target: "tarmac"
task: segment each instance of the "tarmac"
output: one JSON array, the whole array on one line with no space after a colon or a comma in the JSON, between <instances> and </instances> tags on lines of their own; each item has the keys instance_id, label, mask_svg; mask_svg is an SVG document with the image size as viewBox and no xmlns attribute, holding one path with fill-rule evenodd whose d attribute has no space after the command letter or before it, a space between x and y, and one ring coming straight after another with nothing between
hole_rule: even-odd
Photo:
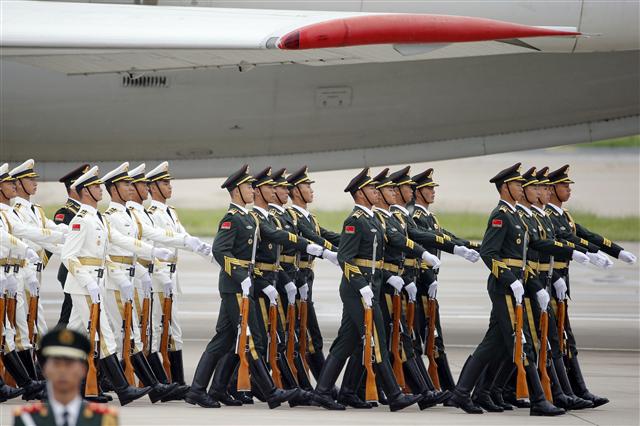
<instances>
[{"instance_id":1,"label":"tarmac","mask_svg":"<svg viewBox=\"0 0 640 426\"><path fill-rule=\"evenodd\" d=\"M575 265L571 269L572 299L570 303L572 325L578 340L582 367L591 392L608 397L612 402L596 409L577 411L555 418L530 417L526 409L498 414L468 415L459 410L440 406L423 411L414 406L392 414L385 406L370 410L349 410L341 412L331 412L317 407L290 408L286 406L271 410L264 404L258 402L252 406L206 409L178 402L152 404L145 398L119 409L121 425L206 425L210 424L329 425L347 424L352 425L424 424L437 425L638 425L640 421L639 403L640 397L640 310L639 297L640 267L615 261L614 269L603 271L590 266ZM453 373L456 378L464 361L481 339L486 329L490 305L486 290L487 267L480 262L473 264L445 253L440 275L439 298L446 345ZM185 342L185 375L190 380L202 350L213 334L219 305L217 286L219 267L194 254L183 254L181 258L178 272L183 294L179 296L180 316ZM321 260L316 268L314 299L325 341L324 352L328 351L339 324L341 309L337 290L340 274L338 268ZM41 295L48 324L53 327L57 320L62 293L55 277L59 259L55 257L45 270ZM0 404L0 425L11 425L11 413L22 401L13 400ZM640 243L628 243L625 247L638 255Z\"/></svg>"}]
</instances>

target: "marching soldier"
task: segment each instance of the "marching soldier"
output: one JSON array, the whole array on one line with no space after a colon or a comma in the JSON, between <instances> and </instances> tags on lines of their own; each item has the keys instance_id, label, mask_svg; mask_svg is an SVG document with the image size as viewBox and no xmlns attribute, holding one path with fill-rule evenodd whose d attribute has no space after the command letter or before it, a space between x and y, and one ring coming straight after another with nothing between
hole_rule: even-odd
<instances>
[{"instance_id":1,"label":"marching soldier","mask_svg":"<svg viewBox=\"0 0 640 426\"><path fill-rule=\"evenodd\" d=\"M76 191L70 188L72 183L80 176L89 170L89 164L83 164L59 179L59 182L64 184L68 197L65 205L56 211L53 219L56 224L63 224L68 225L73 218L78 212L80 208L80 203ZM71 310L71 298L69 294L63 292L64 298L61 309L60 315L57 326L66 327L69 321ZM64 285L68 272L65 266L61 263L58 271L57 278L64 291Z\"/></svg>"},{"instance_id":2,"label":"marching soldier","mask_svg":"<svg viewBox=\"0 0 640 426\"><path fill-rule=\"evenodd\" d=\"M224 356L235 351L234 345L240 319L240 304L243 297L248 298L249 303L248 316L248 359L253 387L272 409L298 396L298 389L283 390L276 387L269 373L263 356L266 352L266 338L257 317L259 307L255 301L266 286L264 281L260 282L256 279L264 272L259 271L252 276L248 276L253 252L257 258L257 239L269 240L276 244L294 245L298 248L316 255L322 255L322 248L285 231L275 230L263 219L246 209L246 205L254 201L254 190L251 184L256 180L248 173L248 166L245 165L226 180L221 187L229 191L231 202L227 213L220 222L212 250L214 258L221 266L219 278L219 289L222 301L215 334L207 346L199 361L191 387L185 398L188 403L208 408L220 407L219 401L205 392L214 371ZM237 353L233 358L232 371L239 362Z\"/></svg>"},{"instance_id":3,"label":"marching soldier","mask_svg":"<svg viewBox=\"0 0 640 426\"><path fill-rule=\"evenodd\" d=\"M69 327L83 333L88 328L91 310L97 305L99 310L99 355L101 371L111 382L123 406L149 393L153 389L149 387L135 388L128 383L117 355L117 347L114 335L106 310L101 304L105 297L106 291L102 282L110 244L117 245L134 254L168 260L172 253L166 249L154 247L125 235L110 226L96 209L97 204L102 198L101 181L98 176L98 168L95 166L81 176L70 186L78 192L82 208L70 223L70 230L63 245L61 258L69 272L65 285L65 291L72 296L72 311Z\"/></svg>"},{"instance_id":4,"label":"marching soldier","mask_svg":"<svg viewBox=\"0 0 640 426\"><path fill-rule=\"evenodd\" d=\"M569 166L565 165L547 175L551 185L550 199L546 206L545 211L552 221L557 238L565 239L576 244L580 244L590 248L596 246L603 252L627 263L632 264L636 262L636 256L610 240L589 230L575 221L567 209L561 206L570 199L571 191L570 184L574 183L568 175ZM554 273L557 272L561 279L554 282L555 309L559 308L557 303L562 300L566 310L565 330L566 334L566 351L564 358L571 383L576 395L584 399L591 400L596 408L609 402L607 398L595 395L588 390L578 359L578 351L575 338L570 324L568 312L569 278L569 258L560 258L554 264ZM611 266L611 261L607 259L607 266Z\"/></svg>"},{"instance_id":5,"label":"marching soldier","mask_svg":"<svg viewBox=\"0 0 640 426\"><path fill-rule=\"evenodd\" d=\"M171 298L171 305L168 356L170 360L170 371L166 372L173 382L179 384L179 391L174 394L176 399L183 399L189 389L184 380L182 331L178 314L179 298L181 290L177 273L178 249L171 245L174 255L168 262L160 262L154 266L154 272L152 276L153 287L152 332L152 352L160 352L166 349L160 347L162 332L162 316L168 314L162 312L165 298ZM152 198L147 212L155 226L166 233L169 237L179 234L188 236L185 240L193 251L206 256L211 251L211 246L189 235L180 222L177 212L174 207L165 204L172 195L171 177L168 162L164 161L146 174L147 185Z\"/></svg>"},{"instance_id":6,"label":"marching soldier","mask_svg":"<svg viewBox=\"0 0 640 426\"><path fill-rule=\"evenodd\" d=\"M464 365L457 384L450 401L468 413L479 414L483 413L483 409L475 405L470 398L471 392L486 365L497 356L509 357L514 351L514 331L521 332L515 326L516 322L514 305L521 305L525 293L523 273L525 269L523 255L527 249L527 241L526 232L515 208L515 201L522 198L522 185L523 179L519 172L520 162L495 175L490 182L495 184L500 196L499 204L491 213L480 251L481 257L491 272L489 276L487 288L492 304L489 328L482 341ZM522 352L524 356L522 360L529 386L529 395L531 403L530 415L551 416L565 414L564 410L555 406L546 400L545 396L535 364L535 357L531 344L531 339L524 326L522 330L524 335Z\"/></svg>"},{"instance_id":7,"label":"marching soldier","mask_svg":"<svg viewBox=\"0 0 640 426\"><path fill-rule=\"evenodd\" d=\"M291 207L287 210L297 223L298 235L321 245L326 249L324 253L332 263L337 263L337 256L331 253L336 253L340 238L340 234L326 229L321 226L316 216L308 211L308 207L314 200L314 194L312 186L314 182L308 174L308 167L304 166L298 170L290 174L287 178L289 194L291 201ZM301 354L317 381L323 367L325 358L323 351L323 339L319 325L313 301L314 263L314 257L301 252L298 261L298 272L295 283L299 293L300 300L304 300L307 306L308 354Z\"/></svg>"},{"instance_id":8,"label":"marching soldier","mask_svg":"<svg viewBox=\"0 0 640 426\"><path fill-rule=\"evenodd\" d=\"M376 375L380 380L391 411L401 410L423 399L423 395L407 395L403 394L394 376L389 359L384 329L385 326L379 304L382 281L381 269L385 242L385 233L381 223L376 219L372 208L378 196L374 181L368 173L370 169L366 168L352 179L345 189L353 197L355 204L354 210L344 223L337 256L343 272L339 291L343 306L341 325L336 338L333 343L317 382L316 393L320 404L325 408L333 410L345 410L344 405L335 402L332 396L332 389L348 357L364 353L364 344L371 345L371 341L363 342L361 337L370 332L374 343L371 362ZM365 315L370 308L372 310L373 324L371 328L365 327Z\"/></svg>"},{"instance_id":9,"label":"marching soldier","mask_svg":"<svg viewBox=\"0 0 640 426\"><path fill-rule=\"evenodd\" d=\"M14 413L14 426L46 425L79 426L91 425L114 426L118 424L118 415L116 410L103 404L89 403L83 401L79 391L81 383L87 372L87 366L86 362L90 351L90 343L84 335L71 329L57 327L42 338L41 342L40 357L43 361L43 372L48 382L48 388L47 399L43 402L39 402L16 409Z\"/></svg>"}]
</instances>

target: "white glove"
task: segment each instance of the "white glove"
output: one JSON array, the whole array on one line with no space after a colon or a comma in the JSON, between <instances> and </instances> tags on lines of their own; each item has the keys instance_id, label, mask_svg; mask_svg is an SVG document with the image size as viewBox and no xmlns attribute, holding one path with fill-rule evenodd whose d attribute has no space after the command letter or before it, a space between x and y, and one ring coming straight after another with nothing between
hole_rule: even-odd
<instances>
[{"instance_id":1,"label":"white glove","mask_svg":"<svg viewBox=\"0 0 640 426\"><path fill-rule=\"evenodd\" d=\"M268 285L262 290L264 294L268 297L270 301L270 305L277 305L277 298L278 294L276 288L272 285Z\"/></svg>"},{"instance_id":2,"label":"white glove","mask_svg":"<svg viewBox=\"0 0 640 426\"><path fill-rule=\"evenodd\" d=\"M371 307L374 295L372 290L369 286L365 286L359 290L365 303L366 307Z\"/></svg>"},{"instance_id":3,"label":"white glove","mask_svg":"<svg viewBox=\"0 0 640 426\"><path fill-rule=\"evenodd\" d=\"M295 304L295 297L297 292L297 288L293 282L290 282L285 285L285 289L287 293L287 297L289 305L290 304Z\"/></svg>"},{"instance_id":4,"label":"white glove","mask_svg":"<svg viewBox=\"0 0 640 426\"><path fill-rule=\"evenodd\" d=\"M410 301L414 301L416 300L417 290L416 284L413 282L408 283L404 288L408 295Z\"/></svg>"},{"instance_id":5,"label":"white glove","mask_svg":"<svg viewBox=\"0 0 640 426\"><path fill-rule=\"evenodd\" d=\"M198 238L187 234L184 239L184 245L188 248L193 252L197 252L200 247L202 243L202 241Z\"/></svg>"},{"instance_id":6,"label":"white glove","mask_svg":"<svg viewBox=\"0 0 640 426\"><path fill-rule=\"evenodd\" d=\"M605 268L609 262L608 261L607 257L603 253L599 251L600 252L594 253L588 252L586 255L589 261L596 266L600 268Z\"/></svg>"},{"instance_id":7,"label":"white glove","mask_svg":"<svg viewBox=\"0 0 640 426\"><path fill-rule=\"evenodd\" d=\"M566 299L567 286L565 280L562 278L558 278L553 284L556 294L557 299L561 300L562 301Z\"/></svg>"},{"instance_id":8,"label":"white glove","mask_svg":"<svg viewBox=\"0 0 640 426\"><path fill-rule=\"evenodd\" d=\"M438 283L439 282L435 281L433 283L429 285L427 292L428 292L428 297L432 299L436 298L437 293Z\"/></svg>"},{"instance_id":9,"label":"white glove","mask_svg":"<svg viewBox=\"0 0 640 426\"><path fill-rule=\"evenodd\" d=\"M166 281L168 282L163 283L163 292L165 297L169 297L172 293L172 290L173 286L171 281Z\"/></svg>"},{"instance_id":10,"label":"white glove","mask_svg":"<svg viewBox=\"0 0 640 426\"><path fill-rule=\"evenodd\" d=\"M207 243L201 242L200 246L199 247L195 252L199 254L206 257L212 255L212 247L211 245Z\"/></svg>"},{"instance_id":11,"label":"white glove","mask_svg":"<svg viewBox=\"0 0 640 426\"><path fill-rule=\"evenodd\" d=\"M397 276L391 276L386 282L396 290L399 292L401 291L404 285L404 281L401 277Z\"/></svg>"},{"instance_id":12,"label":"white glove","mask_svg":"<svg viewBox=\"0 0 640 426\"><path fill-rule=\"evenodd\" d=\"M9 275L5 277L5 283L4 287L9 295L13 296L17 293L18 283L16 277L13 275Z\"/></svg>"},{"instance_id":13,"label":"white glove","mask_svg":"<svg viewBox=\"0 0 640 426\"><path fill-rule=\"evenodd\" d=\"M468 260L473 263L475 263L480 259L480 255L479 252L474 249L469 249L470 253Z\"/></svg>"},{"instance_id":14,"label":"white glove","mask_svg":"<svg viewBox=\"0 0 640 426\"><path fill-rule=\"evenodd\" d=\"M425 251L422 255L421 259L431 265L434 270L438 269L439 268L441 263L437 256L433 255L427 251Z\"/></svg>"},{"instance_id":15,"label":"white glove","mask_svg":"<svg viewBox=\"0 0 640 426\"><path fill-rule=\"evenodd\" d=\"M339 266L339 263L337 257L337 252L325 249L322 254L322 258L328 260L335 265Z\"/></svg>"},{"instance_id":16,"label":"white glove","mask_svg":"<svg viewBox=\"0 0 640 426\"><path fill-rule=\"evenodd\" d=\"M637 260L636 256L630 252L625 250L623 250L619 253L618 258L626 263L631 264L635 264Z\"/></svg>"},{"instance_id":17,"label":"white glove","mask_svg":"<svg viewBox=\"0 0 640 426\"><path fill-rule=\"evenodd\" d=\"M584 254L578 250L574 250L572 254L572 260L573 260L581 264L586 264L590 261L590 257L586 254Z\"/></svg>"},{"instance_id":18,"label":"white glove","mask_svg":"<svg viewBox=\"0 0 640 426\"><path fill-rule=\"evenodd\" d=\"M515 280L510 286L512 290L517 304L521 304L523 299L524 292L524 288L522 284L519 280Z\"/></svg>"},{"instance_id":19,"label":"white glove","mask_svg":"<svg viewBox=\"0 0 640 426\"><path fill-rule=\"evenodd\" d=\"M131 281L127 280L123 280L120 285L121 298L126 302L127 301L133 300L133 284Z\"/></svg>"},{"instance_id":20,"label":"white glove","mask_svg":"<svg viewBox=\"0 0 640 426\"><path fill-rule=\"evenodd\" d=\"M37 279L33 279L28 282L29 291L31 295L38 295L39 283Z\"/></svg>"},{"instance_id":21,"label":"white glove","mask_svg":"<svg viewBox=\"0 0 640 426\"><path fill-rule=\"evenodd\" d=\"M145 296L150 296L152 292L152 282L150 274L148 272L143 275L142 275L140 279L142 288L143 291Z\"/></svg>"},{"instance_id":22,"label":"white glove","mask_svg":"<svg viewBox=\"0 0 640 426\"><path fill-rule=\"evenodd\" d=\"M550 300L550 297L547 291L543 289L537 291L536 295L538 303L540 307L543 312L547 310L548 304Z\"/></svg>"},{"instance_id":23,"label":"white glove","mask_svg":"<svg viewBox=\"0 0 640 426\"><path fill-rule=\"evenodd\" d=\"M94 281L89 282L86 287L88 291L92 301L92 303L99 303L100 301L100 290L98 284Z\"/></svg>"},{"instance_id":24,"label":"white glove","mask_svg":"<svg viewBox=\"0 0 640 426\"><path fill-rule=\"evenodd\" d=\"M298 289L302 302L303 301L307 301L308 297L308 293L309 289L308 284L305 284Z\"/></svg>"},{"instance_id":25,"label":"white glove","mask_svg":"<svg viewBox=\"0 0 640 426\"><path fill-rule=\"evenodd\" d=\"M25 257L29 262L30 263L35 264L41 262L41 260L38 254L32 249L28 247L27 248L25 252Z\"/></svg>"},{"instance_id":26,"label":"white glove","mask_svg":"<svg viewBox=\"0 0 640 426\"><path fill-rule=\"evenodd\" d=\"M159 247L154 247L151 252L151 256L158 259L162 261L168 261L173 258L173 252L170 250L165 248Z\"/></svg>"},{"instance_id":27,"label":"white glove","mask_svg":"<svg viewBox=\"0 0 640 426\"><path fill-rule=\"evenodd\" d=\"M459 256L471 262L476 262L478 259L479 254L474 250L469 249L464 246L455 245L453 252L455 256L456 255Z\"/></svg>"},{"instance_id":28,"label":"white glove","mask_svg":"<svg viewBox=\"0 0 640 426\"><path fill-rule=\"evenodd\" d=\"M324 249L322 246L312 243L310 243L306 248L306 252L310 255L312 255L317 257L321 257L323 253Z\"/></svg>"},{"instance_id":29,"label":"white glove","mask_svg":"<svg viewBox=\"0 0 640 426\"><path fill-rule=\"evenodd\" d=\"M250 288L252 285L251 279L250 277L246 277L241 283L242 292L243 296L247 296L249 293Z\"/></svg>"}]
</instances>

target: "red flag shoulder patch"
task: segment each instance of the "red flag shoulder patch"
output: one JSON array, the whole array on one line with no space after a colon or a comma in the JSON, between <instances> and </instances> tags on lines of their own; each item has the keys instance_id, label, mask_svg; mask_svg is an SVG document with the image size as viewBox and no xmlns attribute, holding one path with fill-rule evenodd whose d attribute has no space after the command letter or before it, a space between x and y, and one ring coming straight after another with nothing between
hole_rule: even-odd
<instances>
[{"instance_id":1,"label":"red flag shoulder patch","mask_svg":"<svg viewBox=\"0 0 640 426\"><path fill-rule=\"evenodd\" d=\"M493 219L492 222L492 227L496 227L501 228L503 224L503 221L500 219Z\"/></svg>"},{"instance_id":2,"label":"red flag shoulder patch","mask_svg":"<svg viewBox=\"0 0 640 426\"><path fill-rule=\"evenodd\" d=\"M63 221L64 219L64 214L60 213L58 214L56 214L54 218L55 221Z\"/></svg>"},{"instance_id":3,"label":"red flag shoulder patch","mask_svg":"<svg viewBox=\"0 0 640 426\"><path fill-rule=\"evenodd\" d=\"M79 231L81 227L82 226L78 223L72 225L72 231Z\"/></svg>"},{"instance_id":4,"label":"red flag shoulder patch","mask_svg":"<svg viewBox=\"0 0 640 426\"><path fill-rule=\"evenodd\" d=\"M223 229L227 230L231 228L231 223L230 221L226 221L221 224L220 228Z\"/></svg>"},{"instance_id":5,"label":"red flag shoulder patch","mask_svg":"<svg viewBox=\"0 0 640 426\"><path fill-rule=\"evenodd\" d=\"M355 226L351 225L347 225L349 226L345 226L344 231L348 234L354 234L355 232Z\"/></svg>"}]
</instances>

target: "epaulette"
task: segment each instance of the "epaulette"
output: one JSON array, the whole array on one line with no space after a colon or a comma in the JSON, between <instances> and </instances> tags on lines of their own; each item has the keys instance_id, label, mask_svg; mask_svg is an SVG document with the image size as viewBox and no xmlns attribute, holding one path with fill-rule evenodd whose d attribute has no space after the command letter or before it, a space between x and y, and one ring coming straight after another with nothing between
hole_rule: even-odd
<instances>
[{"instance_id":1,"label":"epaulette","mask_svg":"<svg viewBox=\"0 0 640 426\"><path fill-rule=\"evenodd\" d=\"M420 209L415 209L413 214L412 217L415 218L419 218L425 213Z\"/></svg>"},{"instance_id":2,"label":"epaulette","mask_svg":"<svg viewBox=\"0 0 640 426\"><path fill-rule=\"evenodd\" d=\"M499 209L499 211L504 211L502 212L508 213L510 212L509 208L505 206L500 206Z\"/></svg>"},{"instance_id":3,"label":"epaulette","mask_svg":"<svg viewBox=\"0 0 640 426\"><path fill-rule=\"evenodd\" d=\"M295 209L291 207L287 208L287 209L293 217L302 217L302 213Z\"/></svg>"},{"instance_id":4,"label":"epaulette","mask_svg":"<svg viewBox=\"0 0 640 426\"><path fill-rule=\"evenodd\" d=\"M232 215L233 215L239 212L239 210L235 208L232 208L228 210L228 213Z\"/></svg>"},{"instance_id":5,"label":"epaulette","mask_svg":"<svg viewBox=\"0 0 640 426\"><path fill-rule=\"evenodd\" d=\"M365 213L361 210L359 210L355 211L352 215L352 217L359 218Z\"/></svg>"},{"instance_id":6,"label":"epaulette","mask_svg":"<svg viewBox=\"0 0 640 426\"><path fill-rule=\"evenodd\" d=\"M34 203L33 202L33 206L36 207L41 208L41 205Z\"/></svg>"},{"instance_id":7,"label":"epaulette","mask_svg":"<svg viewBox=\"0 0 640 426\"><path fill-rule=\"evenodd\" d=\"M19 416L25 413L29 414L33 414L37 412L39 412L44 409L46 410L46 408L42 402L39 401L34 403L23 405L25 406L17 407L14 411L14 416Z\"/></svg>"},{"instance_id":8,"label":"epaulette","mask_svg":"<svg viewBox=\"0 0 640 426\"><path fill-rule=\"evenodd\" d=\"M291 207L288 207L286 210L288 211L291 217L295 227L299 226L298 225L298 218L297 213L295 209Z\"/></svg>"},{"instance_id":9,"label":"epaulette","mask_svg":"<svg viewBox=\"0 0 640 426\"><path fill-rule=\"evenodd\" d=\"M148 214L149 213L152 213L156 211L157 210L157 206L155 205L151 206L147 209Z\"/></svg>"},{"instance_id":10,"label":"epaulette","mask_svg":"<svg viewBox=\"0 0 640 426\"><path fill-rule=\"evenodd\" d=\"M117 211L117 209L113 207L108 209L103 213L106 215L110 215Z\"/></svg>"},{"instance_id":11,"label":"epaulette","mask_svg":"<svg viewBox=\"0 0 640 426\"><path fill-rule=\"evenodd\" d=\"M87 210L85 209L81 210L76 214L77 217L81 217L81 218L85 216L87 212Z\"/></svg>"},{"instance_id":12,"label":"epaulette","mask_svg":"<svg viewBox=\"0 0 640 426\"><path fill-rule=\"evenodd\" d=\"M13 208L15 209L19 209L23 206L22 205L21 203L18 203L14 204Z\"/></svg>"},{"instance_id":13,"label":"epaulette","mask_svg":"<svg viewBox=\"0 0 640 426\"><path fill-rule=\"evenodd\" d=\"M109 406L106 404L92 402L87 404L86 410L90 411L92 413L103 415L117 415L118 413L116 409Z\"/></svg>"}]
</instances>

